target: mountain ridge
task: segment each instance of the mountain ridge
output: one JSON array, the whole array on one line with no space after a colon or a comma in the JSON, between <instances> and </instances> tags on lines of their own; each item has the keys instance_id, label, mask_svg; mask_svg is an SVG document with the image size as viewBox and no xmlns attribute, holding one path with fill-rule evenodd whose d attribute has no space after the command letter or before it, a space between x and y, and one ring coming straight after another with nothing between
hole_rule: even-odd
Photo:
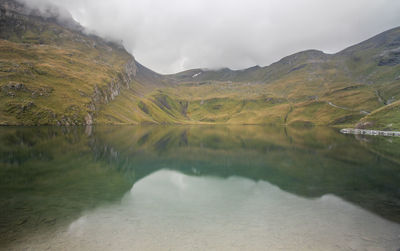
<instances>
[{"instance_id":1,"label":"mountain ridge","mask_svg":"<svg viewBox=\"0 0 400 251\"><path fill-rule=\"evenodd\" d=\"M60 20L57 16L60 12L51 8L46 17L38 15L38 11L26 11L23 5L12 0L0 0L0 48L0 125L76 125L99 124L243 124L328 125L332 126L367 125L380 129L400 129L399 112L396 105L390 105L400 100L400 27L389 30L334 54L327 54L318 50L308 50L289 55L267 66L255 66L240 70L224 68L218 70L194 69L167 75L158 74L140 63L118 43L107 41L95 35L88 35L71 17Z\"/></svg>"}]
</instances>

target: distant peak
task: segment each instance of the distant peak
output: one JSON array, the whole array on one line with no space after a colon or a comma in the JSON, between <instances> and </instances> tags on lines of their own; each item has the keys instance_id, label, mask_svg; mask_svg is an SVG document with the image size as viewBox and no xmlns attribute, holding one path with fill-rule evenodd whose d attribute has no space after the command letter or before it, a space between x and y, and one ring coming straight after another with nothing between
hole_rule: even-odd
<instances>
[{"instance_id":1,"label":"distant peak","mask_svg":"<svg viewBox=\"0 0 400 251\"><path fill-rule=\"evenodd\" d=\"M305 50L294 54L295 55L299 54L312 55L325 55L325 53L323 51L314 49L307 49L309 50Z\"/></svg>"},{"instance_id":2,"label":"distant peak","mask_svg":"<svg viewBox=\"0 0 400 251\"><path fill-rule=\"evenodd\" d=\"M258 66L260 65L256 65L242 70L239 71L249 71L261 69L263 67Z\"/></svg>"}]
</instances>

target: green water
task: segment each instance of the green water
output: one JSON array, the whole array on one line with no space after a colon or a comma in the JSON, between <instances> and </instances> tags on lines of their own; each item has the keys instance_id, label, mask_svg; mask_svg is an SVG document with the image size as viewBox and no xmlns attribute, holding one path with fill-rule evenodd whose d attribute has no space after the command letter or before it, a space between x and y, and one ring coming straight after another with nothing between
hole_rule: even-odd
<instances>
[{"instance_id":1,"label":"green water","mask_svg":"<svg viewBox=\"0 0 400 251\"><path fill-rule=\"evenodd\" d=\"M65 128L43 127L36 128L20 127L0 128L0 250L183 250L192 249L235 250L397 250L400 246L400 138L343 135L330 128L296 128L264 126L164 126L114 127L75 127Z\"/></svg>"}]
</instances>

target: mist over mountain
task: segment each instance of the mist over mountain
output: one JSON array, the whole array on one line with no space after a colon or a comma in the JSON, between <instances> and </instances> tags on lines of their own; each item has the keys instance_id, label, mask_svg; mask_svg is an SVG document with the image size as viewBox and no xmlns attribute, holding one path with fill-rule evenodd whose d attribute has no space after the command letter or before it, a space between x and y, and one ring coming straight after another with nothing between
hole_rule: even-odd
<instances>
[{"instance_id":1,"label":"mist over mountain","mask_svg":"<svg viewBox=\"0 0 400 251\"><path fill-rule=\"evenodd\" d=\"M242 69L257 65L266 66L286 56L303 50L316 49L329 53L333 53L381 32L400 25L400 2L395 0L376 0L330 1L308 0L299 1L257 0L244 1L204 0L174 1L152 0L147 1L129 0L101 1L96 0L21 0L31 5L45 10L50 2L71 12L73 17L89 30L103 37L123 42L129 52L145 65L160 73L173 73L194 68L223 68Z\"/></svg>"},{"instance_id":2,"label":"mist over mountain","mask_svg":"<svg viewBox=\"0 0 400 251\"><path fill-rule=\"evenodd\" d=\"M400 52L400 2L392 0L247 0L174 0L170 1L152 0L0 0L0 250L133 250L186 249L311 250L396 250L400 245Z\"/></svg>"},{"instance_id":3,"label":"mist over mountain","mask_svg":"<svg viewBox=\"0 0 400 251\"><path fill-rule=\"evenodd\" d=\"M322 51L313 49L301 51L282 58L267 66L254 66L239 70L222 67L213 69L197 68L173 74L161 75L138 62L135 54L130 53L118 40L110 41L109 37L115 37L112 32L103 38L99 32L91 33L81 26L66 9L51 5L44 1L37 6L32 2L25 4L11 0L2 0L0 6L0 50L0 124L5 125L77 125L110 124L258 124L353 126L393 130L400 128L399 111L400 103L400 28L392 28L365 41L335 53L328 54ZM247 50L240 53L251 55Z\"/></svg>"}]
</instances>

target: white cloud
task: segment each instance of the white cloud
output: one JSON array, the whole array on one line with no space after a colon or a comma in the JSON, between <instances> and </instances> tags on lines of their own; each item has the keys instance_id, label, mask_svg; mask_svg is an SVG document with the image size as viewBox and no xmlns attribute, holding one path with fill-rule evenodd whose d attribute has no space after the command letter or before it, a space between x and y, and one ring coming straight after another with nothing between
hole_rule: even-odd
<instances>
[{"instance_id":1,"label":"white cloud","mask_svg":"<svg viewBox=\"0 0 400 251\"><path fill-rule=\"evenodd\" d=\"M64 7L83 25L101 35L124 41L126 48L143 64L159 72L170 73L192 68L208 67L206 68L229 67L236 69L249 67L255 65L267 65L289 54L308 49L319 49L331 54L383 31L400 25L400 1L396 0L251 0L244 1L234 0L140 0L47 0ZM32 4L42 4L45 0L25 0Z\"/></svg>"}]
</instances>

